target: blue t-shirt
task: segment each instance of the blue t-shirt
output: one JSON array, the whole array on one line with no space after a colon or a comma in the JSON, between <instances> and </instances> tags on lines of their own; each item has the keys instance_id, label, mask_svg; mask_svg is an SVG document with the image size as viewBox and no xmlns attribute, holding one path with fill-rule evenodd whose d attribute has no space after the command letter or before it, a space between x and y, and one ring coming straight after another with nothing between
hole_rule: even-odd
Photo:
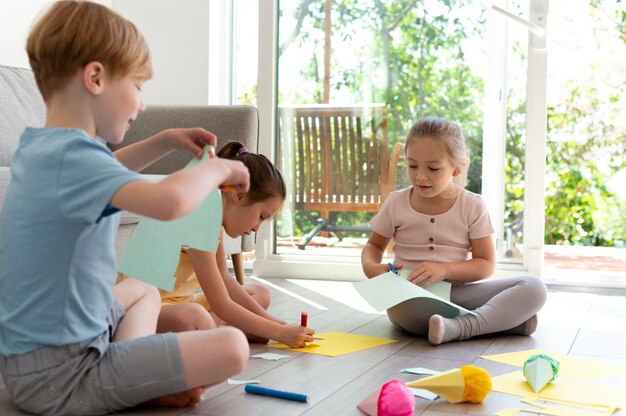
<instances>
[{"instance_id":1,"label":"blue t-shirt","mask_svg":"<svg viewBox=\"0 0 626 416\"><path fill-rule=\"evenodd\" d=\"M100 337L108 328L106 318L112 303L112 290L116 277L115 236L119 222L118 210L109 205L110 199L121 186L130 181L140 179L140 175L127 169L117 161L109 149L79 129L39 128L27 128L21 137L19 147L13 156L11 168L12 178L0 217L0 354L8 356L26 353L41 347L62 345L86 341Z\"/></svg>"}]
</instances>

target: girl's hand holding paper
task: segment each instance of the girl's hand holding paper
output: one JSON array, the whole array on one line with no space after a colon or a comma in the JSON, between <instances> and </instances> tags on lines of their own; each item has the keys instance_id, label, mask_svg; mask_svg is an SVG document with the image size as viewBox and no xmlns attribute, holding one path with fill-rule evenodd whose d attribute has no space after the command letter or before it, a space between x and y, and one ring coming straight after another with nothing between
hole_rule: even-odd
<instances>
[{"instance_id":1,"label":"girl's hand holding paper","mask_svg":"<svg viewBox=\"0 0 626 416\"><path fill-rule=\"evenodd\" d=\"M430 284L445 280L445 264L441 263L427 262L421 262L408 276L407 280L424 288L428 287Z\"/></svg>"}]
</instances>

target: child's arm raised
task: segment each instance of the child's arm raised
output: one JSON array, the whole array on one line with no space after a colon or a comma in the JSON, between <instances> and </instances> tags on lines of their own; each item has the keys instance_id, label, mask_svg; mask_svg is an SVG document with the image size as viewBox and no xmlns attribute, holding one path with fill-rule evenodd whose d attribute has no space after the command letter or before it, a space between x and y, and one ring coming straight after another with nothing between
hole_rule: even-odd
<instances>
[{"instance_id":1,"label":"child's arm raised","mask_svg":"<svg viewBox=\"0 0 626 416\"><path fill-rule=\"evenodd\" d=\"M362 250L361 257L361 261L364 274L369 278L372 278L391 270L388 264L381 264L384 252L391 239L390 237L385 237L375 232L372 232L367 242ZM402 269L403 265L399 263L394 263L394 268L398 270Z\"/></svg>"},{"instance_id":2,"label":"child's arm raised","mask_svg":"<svg viewBox=\"0 0 626 416\"><path fill-rule=\"evenodd\" d=\"M161 131L153 136L124 147L114 152L115 158L130 170L138 172L170 153L176 150L185 150L189 151L199 158L202 156L202 148L206 145L210 145L216 147L217 141L216 135L201 128L186 128L182 129L169 129Z\"/></svg>"},{"instance_id":3,"label":"child's arm raised","mask_svg":"<svg viewBox=\"0 0 626 416\"><path fill-rule=\"evenodd\" d=\"M121 186L112 197L110 203L115 207L160 220L172 220L183 216L191 212L201 204L209 193L221 184L235 186L239 192L247 192L249 185L249 171L242 162L226 159L203 160L195 167L178 171L168 176L160 182L154 183L142 180L131 181Z\"/></svg>"},{"instance_id":4,"label":"child's arm raised","mask_svg":"<svg viewBox=\"0 0 626 416\"><path fill-rule=\"evenodd\" d=\"M432 283L446 279L461 282L470 282L479 280L489 276L495 271L495 246L493 236L489 236L477 239L470 240L472 255L472 259L460 262L444 263L422 262L409 275L408 280L425 287Z\"/></svg>"},{"instance_id":5,"label":"child's arm raised","mask_svg":"<svg viewBox=\"0 0 626 416\"><path fill-rule=\"evenodd\" d=\"M314 330L296 324L288 325L282 325L253 313L236 302L230 297L218 268L215 253L186 249L205 297L217 315L223 320L247 333L278 341L293 347L302 347L307 342L313 342Z\"/></svg>"}]
</instances>

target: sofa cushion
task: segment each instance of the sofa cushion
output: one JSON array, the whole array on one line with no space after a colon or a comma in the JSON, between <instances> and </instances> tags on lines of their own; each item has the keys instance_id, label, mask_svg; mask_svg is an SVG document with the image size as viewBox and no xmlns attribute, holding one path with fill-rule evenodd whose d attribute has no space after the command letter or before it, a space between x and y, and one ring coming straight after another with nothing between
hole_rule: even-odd
<instances>
[{"instance_id":1,"label":"sofa cushion","mask_svg":"<svg viewBox=\"0 0 626 416\"><path fill-rule=\"evenodd\" d=\"M0 66L0 166L10 166L11 158L18 145L19 139L25 127L40 127L44 125L46 109L43 100L37 87L32 71L28 69Z\"/></svg>"}]
</instances>

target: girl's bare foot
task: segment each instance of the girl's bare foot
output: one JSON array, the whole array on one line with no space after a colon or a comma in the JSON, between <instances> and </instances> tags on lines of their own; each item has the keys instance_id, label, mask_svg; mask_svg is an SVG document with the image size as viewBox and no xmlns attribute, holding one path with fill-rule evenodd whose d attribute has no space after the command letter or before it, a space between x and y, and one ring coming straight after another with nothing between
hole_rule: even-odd
<instances>
[{"instance_id":1,"label":"girl's bare foot","mask_svg":"<svg viewBox=\"0 0 626 416\"><path fill-rule=\"evenodd\" d=\"M198 405L206 388L201 387L197 387L186 391L165 396L153 399L147 402L148 404L165 407L192 407Z\"/></svg>"}]
</instances>

